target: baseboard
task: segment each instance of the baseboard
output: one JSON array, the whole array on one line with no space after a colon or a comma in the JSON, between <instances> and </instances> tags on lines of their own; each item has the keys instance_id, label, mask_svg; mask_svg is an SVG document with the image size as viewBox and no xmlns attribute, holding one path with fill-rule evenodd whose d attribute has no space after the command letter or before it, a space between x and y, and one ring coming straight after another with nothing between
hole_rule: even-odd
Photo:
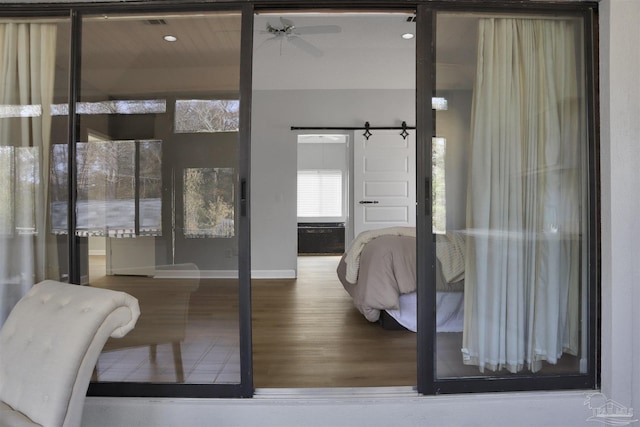
<instances>
[{"instance_id":1,"label":"baseboard","mask_svg":"<svg viewBox=\"0 0 640 427\"><path fill-rule=\"evenodd\" d=\"M297 278L295 270L252 270L251 274L253 279L293 279Z\"/></svg>"},{"instance_id":2,"label":"baseboard","mask_svg":"<svg viewBox=\"0 0 640 427\"><path fill-rule=\"evenodd\" d=\"M163 269L156 271L153 277L156 278L165 278L169 279L186 278L217 279L238 279L238 270L197 270L193 271L185 270L175 270ZM296 279L296 274L295 270L253 270L251 275L253 279Z\"/></svg>"}]
</instances>

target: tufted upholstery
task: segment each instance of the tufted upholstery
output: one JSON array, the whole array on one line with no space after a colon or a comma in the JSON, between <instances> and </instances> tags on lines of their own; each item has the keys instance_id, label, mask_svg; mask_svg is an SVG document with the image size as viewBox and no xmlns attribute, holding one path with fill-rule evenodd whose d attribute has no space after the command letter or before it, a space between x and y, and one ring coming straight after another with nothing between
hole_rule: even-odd
<instances>
[{"instance_id":1,"label":"tufted upholstery","mask_svg":"<svg viewBox=\"0 0 640 427\"><path fill-rule=\"evenodd\" d=\"M63 427L79 426L86 393L92 372L102 348L109 337L122 337L132 330L140 313L137 300L127 293L68 284L47 280L33 286L29 293L17 303L0 331L0 427L24 426Z\"/></svg>"}]
</instances>

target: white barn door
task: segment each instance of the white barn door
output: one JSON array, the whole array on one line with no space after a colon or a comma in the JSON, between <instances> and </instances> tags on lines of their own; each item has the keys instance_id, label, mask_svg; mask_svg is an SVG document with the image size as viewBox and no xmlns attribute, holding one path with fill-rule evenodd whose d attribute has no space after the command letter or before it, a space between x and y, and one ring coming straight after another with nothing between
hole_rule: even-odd
<instances>
[{"instance_id":1,"label":"white barn door","mask_svg":"<svg viewBox=\"0 0 640 427\"><path fill-rule=\"evenodd\" d=\"M415 227L416 205L416 196L415 135L413 130L405 140L397 130L375 130L368 139L356 132L354 139L354 232L356 237L361 231L396 226L406 226Z\"/></svg>"}]
</instances>

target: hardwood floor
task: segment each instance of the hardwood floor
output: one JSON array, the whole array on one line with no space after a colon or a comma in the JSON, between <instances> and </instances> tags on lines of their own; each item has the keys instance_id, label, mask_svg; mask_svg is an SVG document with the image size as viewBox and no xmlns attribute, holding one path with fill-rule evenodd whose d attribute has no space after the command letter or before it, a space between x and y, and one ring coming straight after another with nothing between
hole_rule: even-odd
<instances>
[{"instance_id":1,"label":"hardwood floor","mask_svg":"<svg viewBox=\"0 0 640 427\"><path fill-rule=\"evenodd\" d=\"M299 256L298 278L289 280L252 280L252 316L254 387L259 388L307 388L415 386L417 381L416 334L408 331L385 330L380 325L368 322L354 307L351 299L338 280L335 271L339 258L335 256ZM104 257L91 257L90 285L124 290L139 298L142 312L138 327L122 342L109 343L99 359L94 380L124 382L181 382L203 384L233 384L240 383L239 337L237 281L228 279L201 279L194 286L184 279L163 279L135 276L105 276L104 271ZM439 333L437 337L436 371L440 377L482 376L477 367L462 365L461 351L462 333ZM577 372L580 363L577 357L565 355L557 366L546 365L540 373L545 374ZM184 299L185 287L188 293L188 317L181 314L176 301Z\"/></svg>"},{"instance_id":2,"label":"hardwood floor","mask_svg":"<svg viewBox=\"0 0 640 427\"><path fill-rule=\"evenodd\" d=\"M416 384L416 334L408 331L389 331L367 321L354 307L350 298L339 282L335 273L339 257L325 256L299 257L299 278L291 281L254 280L252 287L253 325L254 383L256 387L285 387L289 388L328 387L412 386Z\"/></svg>"},{"instance_id":3,"label":"hardwood floor","mask_svg":"<svg viewBox=\"0 0 640 427\"><path fill-rule=\"evenodd\" d=\"M339 257L323 256L300 257L299 278L294 280L252 280L252 296L254 385L258 388L308 388L331 387L409 386L416 385L416 334L406 331L389 331L369 322L354 308L350 298L339 282L335 273ZM237 285L234 280L203 279L191 295L187 322L183 339L180 343L181 353L179 369L171 343L167 337L170 333L165 318L176 318L176 313L162 299L162 294L143 292L146 286L183 287L180 280L158 279L135 276L104 276L104 257L91 257L90 285L127 291L140 299L145 327L149 324L158 326L150 333L146 330L143 335L152 335L159 342L155 358L149 348L149 339L133 332L125 349L115 340L100 357L95 379L102 381L217 383L238 383L240 378Z\"/></svg>"}]
</instances>

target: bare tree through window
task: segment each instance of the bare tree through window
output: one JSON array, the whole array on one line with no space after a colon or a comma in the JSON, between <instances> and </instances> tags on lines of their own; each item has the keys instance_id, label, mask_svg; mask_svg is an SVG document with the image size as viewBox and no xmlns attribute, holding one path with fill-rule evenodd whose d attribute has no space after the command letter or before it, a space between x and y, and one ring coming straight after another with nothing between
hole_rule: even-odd
<instances>
[{"instance_id":1,"label":"bare tree through window","mask_svg":"<svg viewBox=\"0 0 640 427\"><path fill-rule=\"evenodd\" d=\"M188 238L229 238L235 236L234 217L234 192L235 172L233 168L189 168L184 170L184 235Z\"/></svg>"},{"instance_id":2,"label":"bare tree through window","mask_svg":"<svg viewBox=\"0 0 640 427\"><path fill-rule=\"evenodd\" d=\"M175 106L175 133L203 133L226 132L237 131L239 126L239 101L235 100L177 100Z\"/></svg>"}]
</instances>

